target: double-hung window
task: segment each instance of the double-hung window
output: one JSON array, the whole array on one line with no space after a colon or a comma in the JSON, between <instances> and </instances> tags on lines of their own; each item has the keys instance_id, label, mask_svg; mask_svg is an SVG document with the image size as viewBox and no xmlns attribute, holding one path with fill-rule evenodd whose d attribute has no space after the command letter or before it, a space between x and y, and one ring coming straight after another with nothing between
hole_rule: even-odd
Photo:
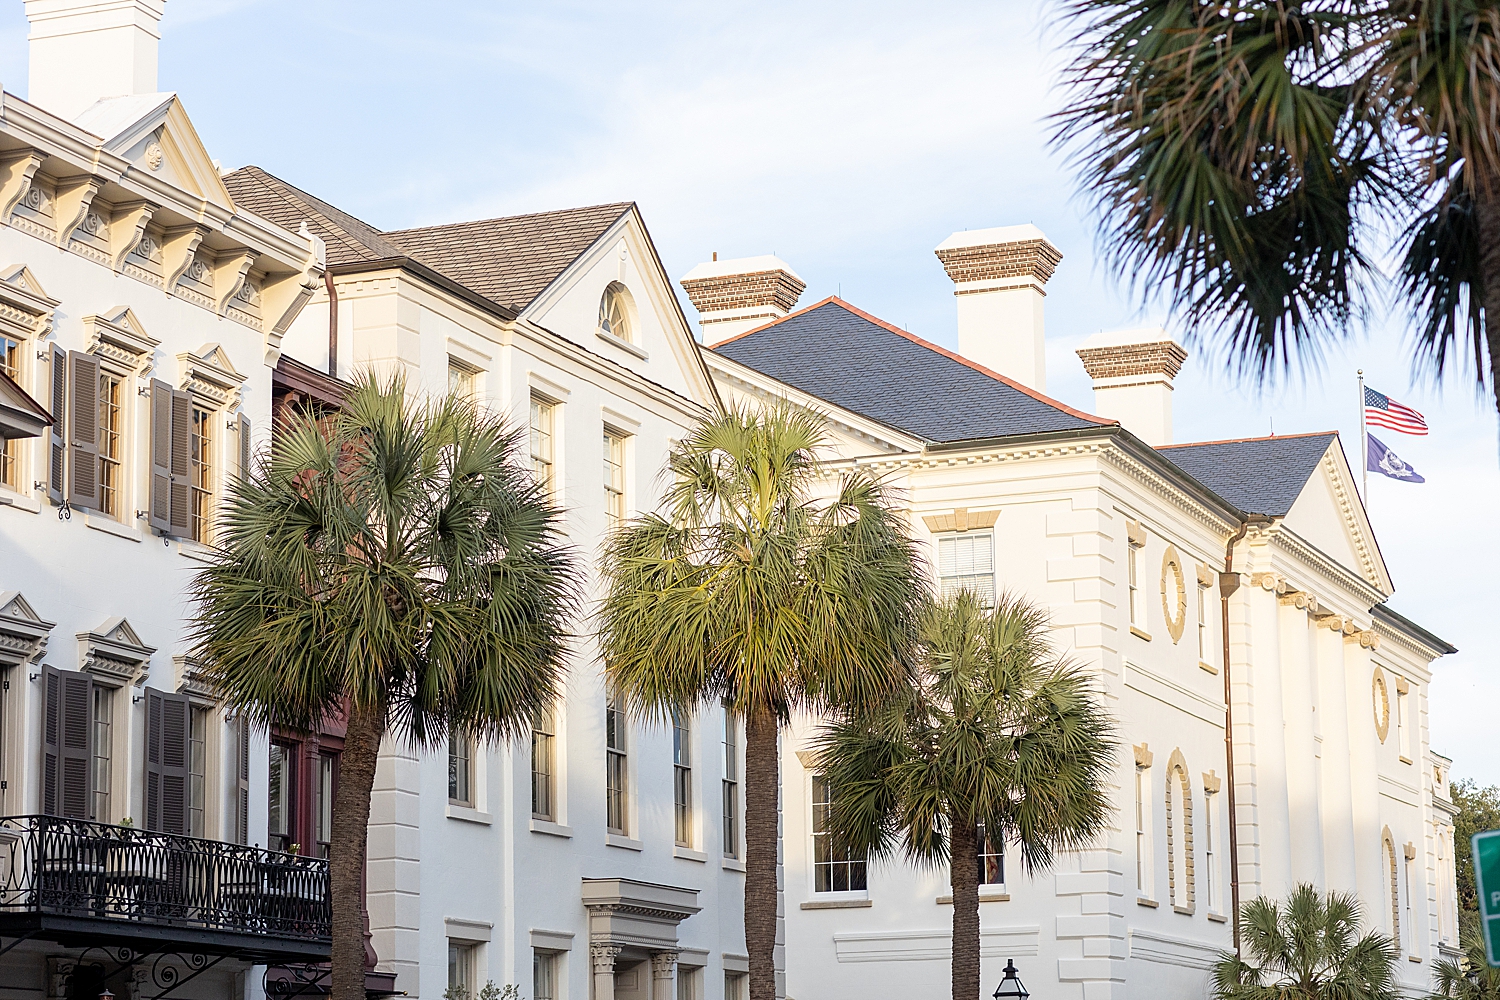
<instances>
[{"instance_id":1,"label":"double-hung window","mask_svg":"<svg viewBox=\"0 0 1500 1000\"><path fill-rule=\"evenodd\" d=\"M987 605L993 602L995 590L994 536L991 530L976 530L937 536L936 542L938 558L939 588L941 596L948 597L962 590L970 591Z\"/></svg>"},{"instance_id":2,"label":"double-hung window","mask_svg":"<svg viewBox=\"0 0 1500 1000\"><path fill-rule=\"evenodd\" d=\"M465 401L473 401L476 395L477 383L477 372L473 367L450 357L448 363L448 390L449 394Z\"/></svg>"},{"instance_id":3,"label":"double-hung window","mask_svg":"<svg viewBox=\"0 0 1500 1000\"><path fill-rule=\"evenodd\" d=\"M338 754L320 753L318 757L318 774L314 792L313 835L316 856L326 858L330 856L332 818L337 786L337 774L339 758Z\"/></svg>"},{"instance_id":4,"label":"double-hung window","mask_svg":"<svg viewBox=\"0 0 1500 1000\"><path fill-rule=\"evenodd\" d=\"M192 411L192 430L190 454L190 478L192 498L191 517L191 537L195 542L209 542L213 514L214 450L215 438L213 424L215 413L195 406Z\"/></svg>"},{"instance_id":5,"label":"double-hung window","mask_svg":"<svg viewBox=\"0 0 1500 1000\"><path fill-rule=\"evenodd\" d=\"M1211 663L1209 644L1208 611L1208 587L1201 583L1196 587L1197 597L1197 621L1198 655L1200 663Z\"/></svg>"},{"instance_id":6,"label":"double-hung window","mask_svg":"<svg viewBox=\"0 0 1500 1000\"><path fill-rule=\"evenodd\" d=\"M555 819L554 802L554 752L555 730L553 710L549 708L541 714L533 724L531 764L531 805L533 818L550 821Z\"/></svg>"},{"instance_id":7,"label":"double-hung window","mask_svg":"<svg viewBox=\"0 0 1500 1000\"><path fill-rule=\"evenodd\" d=\"M672 709L674 783L674 811L675 843L680 846L689 848L693 847L692 809L691 729L686 715L678 709Z\"/></svg>"},{"instance_id":8,"label":"double-hung window","mask_svg":"<svg viewBox=\"0 0 1500 1000\"><path fill-rule=\"evenodd\" d=\"M1144 629L1144 597L1140 584L1140 554L1142 547L1132 539L1127 545L1127 570L1129 623L1135 628Z\"/></svg>"},{"instance_id":9,"label":"double-hung window","mask_svg":"<svg viewBox=\"0 0 1500 1000\"><path fill-rule=\"evenodd\" d=\"M628 835L628 768L627 717L618 695L612 689L607 696L606 709L606 819L609 832L620 835Z\"/></svg>"},{"instance_id":10,"label":"double-hung window","mask_svg":"<svg viewBox=\"0 0 1500 1000\"><path fill-rule=\"evenodd\" d=\"M188 830L189 836L201 838L206 836L208 738L211 710L205 707L190 704L188 712Z\"/></svg>"},{"instance_id":11,"label":"double-hung window","mask_svg":"<svg viewBox=\"0 0 1500 1000\"><path fill-rule=\"evenodd\" d=\"M603 435L603 480L606 514L609 527L616 527L623 521L625 514L625 439L617 432L606 429Z\"/></svg>"},{"instance_id":12,"label":"double-hung window","mask_svg":"<svg viewBox=\"0 0 1500 1000\"><path fill-rule=\"evenodd\" d=\"M477 976L477 958L478 944L456 940L450 938L448 942L448 971L446 996L458 1000L473 1000Z\"/></svg>"},{"instance_id":13,"label":"double-hung window","mask_svg":"<svg viewBox=\"0 0 1500 1000\"><path fill-rule=\"evenodd\" d=\"M450 732L448 766L448 797L450 803L463 806L473 806L473 742L467 734L455 731Z\"/></svg>"},{"instance_id":14,"label":"double-hung window","mask_svg":"<svg viewBox=\"0 0 1500 1000\"><path fill-rule=\"evenodd\" d=\"M296 757L292 745L273 741L270 747L268 785L268 846L271 850L284 852L289 851L294 842L295 774Z\"/></svg>"},{"instance_id":15,"label":"double-hung window","mask_svg":"<svg viewBox=\"0 0 1500 1000\"><path fill-rule=\"evenodd\" d=\"M727 858L738 858L740 850L739 814L738 751L739 736L736 716L727 704L722 709L722 774L721 787L722 809L722 840L723 856Z\"/></svg>"},{"instance_id":16,"label":"double-hung window","mask_svg":"<svg viewBox=\"0 0 1500 1000\"><path fill-rule=\"evenodd\" d=\"M92 816L96 821L108 823L112 820L111 804L114 689L96 683L93 687L91 746L90 789L92 801Z\"/></svg>"},{"instance_id":17,"label":"double-hung window","mask_svg":"<svg viewBox=\"0 0 1500 1000\"><path fill-rule=\"evenodd\" d=\"M101 513L118 518L121 514L121 490L123 483L121 467L122 417L123 382L121 378L107 371L101 371L99 378L98 405L98 434L97 441L99 464L99 508Z\"/></svg>"},{"instance_id":18,"label":"double-hung window","mask_svg":"<svg viewBox=\"0 0 1500 1000\"><path fill-rule=\"evenodd\" d=\"M20 440L8 438L0 449L0 484L13 490L21 490L20 451ZM5 335L0 335L0 371L18 383L22 381L20 367L22 355L21 341Z\"/></svg>"},{"instance_id":19,"label":"double-hung window","mask_svg":"<svg viewBox=\"0 0 1500 1000\"><path fill-rule=\"evenodd\" d=\"M1003 837L992 836L984 823L979 823L977 833L978 881L980 885L1004 886L1005 882L1005 861Z\"/></svg>"},{"instance_id":20,"label":"double-hung window","mask_svg":"<svg viewBox=\"0 0 1500 1000\"><path fill-rule=\"evenodd\" d=\"M554 470L554 425L556 405L550 401L534 395L530 399L529 444L532 470L536 480L549 495L556 490Z\"/></svg>"},{"instance_id":21,"label":"double-hung window","mask_svg":"<svg viewBox=\"0 0 1500 1000\"><path fill-rule=\"evenodd\" d=\"M831 782L823 775L814 775L812 779L814 892L840 892L863 891L867 889L865 855L838 842L832 828L832 814L836 792Z\"/></svg>"},{"instance_id":22,"label":"double-hung window","mask_svg":"<svg viewBox=\"0 0 1500 1000\"><path fill-rule=\"evenodd\" d=\"M557 977L558 953L539 949L533 949L533 975L532 1000L558 1000Z\"/></svg>"}]
</instances>

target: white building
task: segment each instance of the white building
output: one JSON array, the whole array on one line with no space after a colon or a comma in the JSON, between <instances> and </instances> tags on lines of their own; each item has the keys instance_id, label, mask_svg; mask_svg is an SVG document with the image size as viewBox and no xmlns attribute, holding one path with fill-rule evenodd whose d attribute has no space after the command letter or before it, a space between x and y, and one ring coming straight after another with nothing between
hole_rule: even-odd
<instances>
[{"instance_id":1,"label":"white building","mask_svg":"<svg viewBox=\"0 0 1500 1000\"><path fill-rule=\"evenodd\" d=\"M1232 943L1231 849L1237 854L1239 898L1282 897L1297 882L1359 893L1367 923L1396 937L1403 990L1424 996L1437 959L1457 946L1448 761L1430 751L1426 704L1434 659L1453 648L1385 606L1393 588L1335 433L1172 445L1171 385L1187 353L1160 330L1095 337L1077 353L1095 381L1095 417L1044 396L1043 289L1062 255L1032 226L954 234L936 252L956 286L960 353L941 349L835 298L789 313L802 280L774 259L712 262L682 279L714 348L704 353L726 403L784 397L831 415L835 472L861 466L889 476L904 493L940 590L1017 591L1051 608L1059 645L1091 667L1125 739L1114 781L1115 826L1095 849L1061 858L1055 871L1030 879L993 843L981 867L982 962L987 985L1014 958L1033 996L1089 998L1207 995L1207 966ZM951 913L946 874L834 855L816 822L816 802L836 793L807 768L813 718L788 733L782 757L787 995L802 998L948 996ZM1226 761L1226 692L1231 697L1233 768ZM758 326L731 321L756 311L773 315Z\"/></svg>"},{"instance_id":2,"label":"white building","mask_svg":"<svg viewBox=\"0 0 1500 1000\"><path fill-rule=\"evenodd\" d=\"M106 986L123 1000L155 996L174 981L183 1000L238 995L256 962L306 961L327 954L326 862L266 853L266 745L221 711L188 655L184 587L201 562L216 500L254 442L268 435L272 376L284 334L322 276L323 244L247 212L230 197L176 94L156 92L156 45L163 0L31 0L30 95L0 97L0 436L5 436L0 472L0 996L10 1000L96 995Z\"/></svg>"},{"instance_id":3,"label":"white building","mask_svg":"<svg viewBox=\"0 0 1500 1000\"><path fill-rule=\"evenodd\" d=\"M716 708L667 728L627 717L608 697L586 619L555 715L534 733L532 747L454 746L448 754L414 755L391 738L381 756L372 811L368 871L370 925L374 950L407 995L437 999L449 987L518 984L528 998L719 998L745 973L739 775L742 752L735 725ZM565 510L566 532L591 575L599 540L611 522L655 507L669 442L719 405L713 384L635 205L626 203L385 233L252 166L224 178L237 201L288 227L307 226L327 242L335 322L322 289L286 335L285 350L305 363L299 396L315 398L317 371L404 370L411 383L435 395L457 388L528 429L531 463ZM287 733L275 740L287 759L320 759ZM291 791L292 814L310 797L298 788ZM307 828L291 814L286 830Z\"/></svg>"}]
</instances>

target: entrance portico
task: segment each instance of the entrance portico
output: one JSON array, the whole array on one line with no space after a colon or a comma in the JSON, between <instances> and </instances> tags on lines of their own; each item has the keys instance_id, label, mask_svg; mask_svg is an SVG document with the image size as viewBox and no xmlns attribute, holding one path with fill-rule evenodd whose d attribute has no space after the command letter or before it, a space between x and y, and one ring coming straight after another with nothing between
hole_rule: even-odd
<instances>
[{"instance_id":1,"label":"entrance portico","mask_svg":"<svg viewBox=\"0 0 1500 1000\"><path fill-rule=\"evenodd\" d=\"M702 909L697 904L697 890L620 878L582 879L582 899L588 911L593 1000L674 1000L676 967L679 952L678 923Z\"/></svg>"}]
</instances>

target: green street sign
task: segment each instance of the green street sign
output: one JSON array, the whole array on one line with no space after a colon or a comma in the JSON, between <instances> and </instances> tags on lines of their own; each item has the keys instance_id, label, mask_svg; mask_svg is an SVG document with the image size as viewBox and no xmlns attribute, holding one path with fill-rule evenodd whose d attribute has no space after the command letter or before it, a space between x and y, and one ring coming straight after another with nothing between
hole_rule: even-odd
<instances>
[{"instance_id":1,"label":"green street sign","mask_svg":"<svg viewBox=\"0 0 1500 1000\"><path fill-rule=\"evenodd\" d=\"M1474 872L1483 928L1488 963L1492 966L1500 966L1500 830L1491 830L1474 834L1471 841Z\"/></svg>"}]
</instances>

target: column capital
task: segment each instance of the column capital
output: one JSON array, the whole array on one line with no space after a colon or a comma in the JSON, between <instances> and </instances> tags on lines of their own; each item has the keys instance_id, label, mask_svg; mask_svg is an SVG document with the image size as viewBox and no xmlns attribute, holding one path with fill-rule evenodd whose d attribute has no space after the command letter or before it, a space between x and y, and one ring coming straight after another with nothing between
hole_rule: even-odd
<instances>
[{"instance_id":1,"label":"column capital","mask_svg":"<svg viewBox=\"0 0 1500 1000\"><path fill-rule=\"evenodd\" d=\"M654 979L674 979L679 952L675 950L665 950L652 953L651 958L652 973Z\"/></svg>"},{"instance_id":2,"label":"column capital","mask_svg":"<svg viewBox=\"0 0 1500 1000\"><path fill-rule=\"evenodd\" d=\"M619 946L607 943L590 943L590 956L593 967L594 973L613 973L616 959L623 949Z\"/></svg>"}]
</instances>

